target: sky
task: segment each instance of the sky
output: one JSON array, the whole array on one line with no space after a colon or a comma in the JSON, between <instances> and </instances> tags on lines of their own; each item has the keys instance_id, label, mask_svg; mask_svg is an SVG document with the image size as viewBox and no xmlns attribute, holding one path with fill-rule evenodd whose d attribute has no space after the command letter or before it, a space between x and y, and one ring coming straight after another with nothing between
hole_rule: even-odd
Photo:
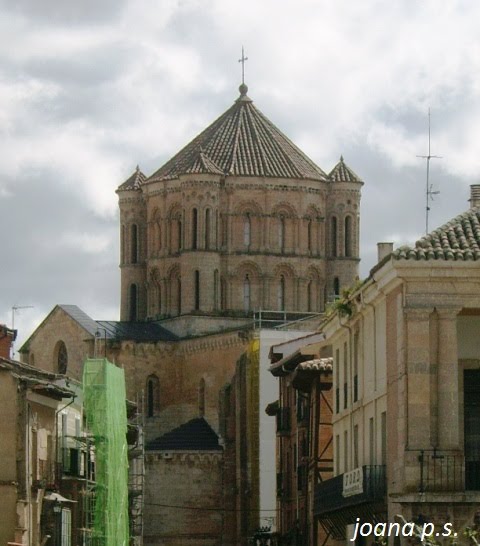
<instances>
[{"instance_id":1,"label":"sky","mask_svg":"<svg viewBox=\"0 0 480 546\"><path fill-rule=\"evenodd\" d=\"M0 124L2 159L0 163L0 225L4 235L1 257L0 321L12 326L12 307L32 306L15 312L15 328L19 329L17 348L57 303L77 305L95 319L119 319L119 237L116 189L138 165L148 176L235 102L241 81L240 48L246 47L245 81L256 106L327 173L341 157L364 181L361 210L361 277L376 263L376 242L412 244L425 233L426 161L416 156L428 154L428 109L431 113L431 154L430 179L433 190L440 191L431 204L430 231L468 208L469 184L479 183L480 93L480 4L474 0L363 0L357 3L348 0L85 0L0 0Z\"/></svg>"}]
</instances>

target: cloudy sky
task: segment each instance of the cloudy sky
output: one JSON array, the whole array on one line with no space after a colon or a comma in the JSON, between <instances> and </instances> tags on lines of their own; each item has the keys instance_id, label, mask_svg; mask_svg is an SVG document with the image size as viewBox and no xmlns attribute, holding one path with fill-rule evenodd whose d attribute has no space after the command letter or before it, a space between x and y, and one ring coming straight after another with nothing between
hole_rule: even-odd
<instances>
[{"instance_id":1,"label":"cloudy sky","mask_svg":"<svg viewBox=\"0 0 480 546\"><path fill-rule=\"evenodd\" d=\"M239 60L243 43L247 54L246 81L254 104L326 171L330 171L342 153L348 165L364 179L362 206L362 277L375 262L376 241L415 242L425 231L425 162L415 156L428 153L427 112L431 109L432 153L443 158L431 161L431 183L440 193L432 204L430 225L432 229L468 208L469 184L479 182L480 102L480 3L470 0L362 0L241 0L13 0L0 2L0 123L2 160L0 164L0 219L4 240L1 266L0 321L11 324L11 306L34 306L16 313L20 344L56 303L75 303L96 319L119 318L118 217L115 189L138 165L149 175L235 101L241 76Z\"/></svg>"}]
</instances>

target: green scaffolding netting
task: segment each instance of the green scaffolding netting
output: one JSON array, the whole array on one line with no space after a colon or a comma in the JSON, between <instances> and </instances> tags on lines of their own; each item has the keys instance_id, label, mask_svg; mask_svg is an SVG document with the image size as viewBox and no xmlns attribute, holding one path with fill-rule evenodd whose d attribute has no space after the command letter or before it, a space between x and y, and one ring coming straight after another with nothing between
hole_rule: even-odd
<instances>
[{"instance_id":1,"label":"green scaffolding netting","mask_svg":"<svg viewBox=\"0 0 480 546\"><path fill-rule=\"evenodd\" d=\"M123 370L110 363L107 359L87 359L84 364L83 383L85 408L87 428L94 438L95 450L95 493L92 538L91 546L127 546L129 541L128 508L128 458L126 437L127 429L125 378Z\"/></svg>"}]
</instances>

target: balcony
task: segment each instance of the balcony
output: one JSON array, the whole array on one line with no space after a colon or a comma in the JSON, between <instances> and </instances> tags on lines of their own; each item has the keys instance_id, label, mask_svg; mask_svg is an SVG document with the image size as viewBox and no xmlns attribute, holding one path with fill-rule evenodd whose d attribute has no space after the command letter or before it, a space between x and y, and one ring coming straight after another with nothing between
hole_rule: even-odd
<instances>
[{"instance_id":1,"label":"balcony","mask_svg":"<svg viewBox=\"0 0 480 546\"><path fill-rule=\"evenodd\" d=\"M480 491L480 459L474 458L465 458L463 453L454 453L447 451L440 451L435 449L431 451L423 450L417 452L418 468L418 491L423 493L428 492L436 493L449 492Z\"/></svg>"},{"instance_id":2,"label":"balcony","mask_svg":"<svg viewBox=\"0 0 480 546\"><path fill-rule=\"evenodd\" d=\"M346 525L353 523L359 516L362 522L371 522L386 521L386 477L384 465L366 465L349 472L340 475L315 485L314 508L314 514L319 520L332 534L335 539L344 541Z\"/></svg>"}]
</instances>

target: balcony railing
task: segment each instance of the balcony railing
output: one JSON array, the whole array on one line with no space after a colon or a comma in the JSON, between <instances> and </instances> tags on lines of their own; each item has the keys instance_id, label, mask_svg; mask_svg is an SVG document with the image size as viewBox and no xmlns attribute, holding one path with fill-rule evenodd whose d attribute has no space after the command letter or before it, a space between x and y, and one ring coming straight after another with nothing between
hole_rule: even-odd
<instances>
[{"instance_id":1,"label":"balcony railing","mask_svg":"<svg viewBox=\"0 0 480 546\"><path fill-rule=\"evenodd\" d=\"M315 515L320 515L356 505L367 503L384 503L386 496L386 477L384 465L368 465L357 468L355 471L339 475L316 485L315 489L314 510ZM355 476L354 480L350 476Z\"/></svg>"},{"instance_id":2,"label":"balcony railing","mask_svg":"<svg viewBox=\"0 0 480 546\"><path fill-rule=\"evenodd\" d=\"M480 459L465 458L463 454L441 451L435 449L431 451L424 450L418 451L419 475L419 483L418 490L421 492L459 492L467 490L480 490Z\"/></svg>"}]
</instances>

